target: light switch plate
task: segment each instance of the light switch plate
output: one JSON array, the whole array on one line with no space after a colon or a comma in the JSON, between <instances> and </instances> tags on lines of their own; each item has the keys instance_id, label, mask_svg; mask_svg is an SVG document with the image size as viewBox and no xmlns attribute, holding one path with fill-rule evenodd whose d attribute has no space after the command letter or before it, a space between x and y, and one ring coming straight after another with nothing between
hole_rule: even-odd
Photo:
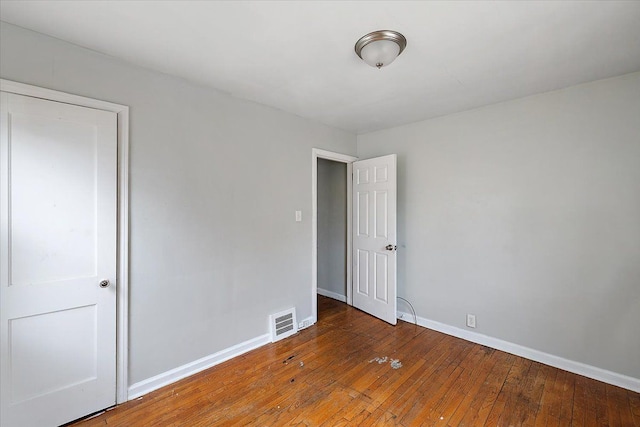
<instances>
[{"instance_id":1,"label":"light switch plate","mask_svg":"<svg viewBox=\"0 0 640 427\"><path fill-rule=\"evenodd\" d=\"M302 220L302 211L295 211L295 221L297 222L301 222Z\"/></svg>"}]
</instances>

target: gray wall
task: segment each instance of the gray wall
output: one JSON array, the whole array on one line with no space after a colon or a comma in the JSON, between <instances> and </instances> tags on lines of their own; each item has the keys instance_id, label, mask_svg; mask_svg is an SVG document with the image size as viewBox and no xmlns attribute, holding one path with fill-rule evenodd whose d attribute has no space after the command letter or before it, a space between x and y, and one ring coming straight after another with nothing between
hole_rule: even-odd
<instances>
[{"instance_id":1,"label":"gray wall","mask_svg":"<svg viewBox=\"0 0 640 427\"><path fill-rule=\"evenodd\" d=\"M268 332L268 314L296 305L300 320L311 315L311 150L312 146L353 155L356 147L355 135L324 126L270 108L232 98L228 95L159 73L149 71L43 35L2 23L0 41L0 77L12 80L130 106L130 183L130 383L134 383ZM295 210L303 210L303 222L295 222Z\"/></svg>"},{"instance_id":2,"label":"gray wall","mask_svg":"<svg viewBox=\"0 0 640 427\"><path fill-rule=\"evenodd\" d=\"M317 284L318 288L346 297L346 225L347 203L346 185L347 183L346 164L318 158L317 176L318 220L318 269Z\"/></svg>"},{"instance_id":3,"label":"gray wall","mask_svg":"<svg viewBox=\"0 0 640 427\"><path fill-rule=\"evenodd\" d=\"M419 316L464 329L466 313L477 314L476 332L640 379L640 133L640 73L614 78L369 134L358 136L358 157L364 158L391 153L398 153L399 295L413 302Z\"/></svg>"}]
</instances>

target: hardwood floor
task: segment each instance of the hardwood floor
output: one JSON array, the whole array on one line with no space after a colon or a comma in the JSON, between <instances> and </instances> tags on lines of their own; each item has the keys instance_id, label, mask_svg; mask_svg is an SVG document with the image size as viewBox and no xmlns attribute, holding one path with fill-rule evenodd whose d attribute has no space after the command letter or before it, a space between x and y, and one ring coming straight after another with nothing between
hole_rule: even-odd
<instances>
[{"instance_id":1,"label":"hardwood floor","mask_svg":"<svg viewBox=\"0 0 640 427\"><path fill-rule=\"evenodd\" d=\"M270 344L106 412L96 417L75 423L74 427L107 426L208 426L229 425L296 426L640 426L640 394L403 322L393 327L346 305L320 296L318 304L320 317L318 324L278 343ZM400 359L401 367L393 370L389 359ZM375 357L388 359L382 364Z\"/></svg>"}]
</instances>

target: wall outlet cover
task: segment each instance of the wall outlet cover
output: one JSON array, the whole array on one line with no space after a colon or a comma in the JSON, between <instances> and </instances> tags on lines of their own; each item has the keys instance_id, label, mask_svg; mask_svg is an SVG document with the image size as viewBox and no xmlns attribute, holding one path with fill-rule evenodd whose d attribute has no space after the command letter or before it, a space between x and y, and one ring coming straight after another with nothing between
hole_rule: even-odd
<instances>
[{"instance_id":1,"label":"wall outlet cover","mask_svg":"<svg viewBox=\"0 0 640 427\"><path fill-rule=\"evenodd\" d=\"M467 327L474 328L476 328L476 316L472 314L468 314L467 313L466 322Z\"/></svg>"}]
</instances>

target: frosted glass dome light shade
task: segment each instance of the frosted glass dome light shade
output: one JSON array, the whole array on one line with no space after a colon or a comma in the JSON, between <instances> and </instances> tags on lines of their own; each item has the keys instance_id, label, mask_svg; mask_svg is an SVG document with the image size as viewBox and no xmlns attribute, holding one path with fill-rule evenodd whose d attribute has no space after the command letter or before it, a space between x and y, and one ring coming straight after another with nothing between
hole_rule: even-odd
<instances>
[{"instance_id":1,"label":"frosted glass dome light shade","mask_svg":"<svg viewBox=\"0 0 640 427\"><path fill-rule=\"evenodd\" d=\"M389 64L395 60L400 51L400 47L395 42L386 40L380 40L368 44L362 48L361 53L362 58L368 65L380 68Z\"/></svg>"},{"instance_id":2,"label":"frosted glass dome light shade","mask_svg":"<svg viewBox=\"0 0 640 427\"><path fill-rule=\"evenodd\" d=\"M355 50L359 57L370 66L380 68L388 65L396 59L402 52L406 46L406 40L404 36L396 31L388 30L380 30L368 34L359 39L355 46Z\"/></svg>"}]
</instances>

